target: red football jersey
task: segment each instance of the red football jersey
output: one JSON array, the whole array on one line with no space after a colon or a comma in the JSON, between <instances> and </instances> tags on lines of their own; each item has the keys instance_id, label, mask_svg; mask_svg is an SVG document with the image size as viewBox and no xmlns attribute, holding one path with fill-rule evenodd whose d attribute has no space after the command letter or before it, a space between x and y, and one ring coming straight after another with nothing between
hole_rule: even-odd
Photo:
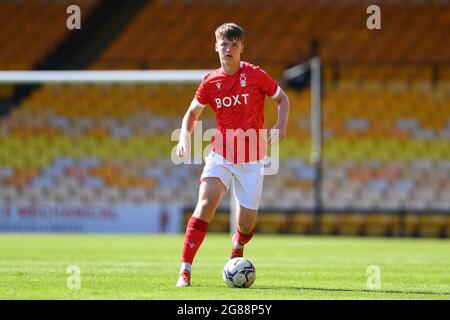
<instances>
[{"instance_id":1,"label":"red football jersey","mask_svg":"<svg viewBox=\"0 0 450 320\"><path fill-rule=\"evenodd\" d=\"M249 162L262 159L266 156L266 133L262 131L264 124L264 100L266 95L275 99L279 94L281 89L271 77L257 66L242 61L239 70L233 75L226 74L221 67L205 76L195 95L196 100L203 105L209 104L216 113L217 131L212 140L212 151L221 155L229 161L235 163Z\"/></svg>"}]
</instances>

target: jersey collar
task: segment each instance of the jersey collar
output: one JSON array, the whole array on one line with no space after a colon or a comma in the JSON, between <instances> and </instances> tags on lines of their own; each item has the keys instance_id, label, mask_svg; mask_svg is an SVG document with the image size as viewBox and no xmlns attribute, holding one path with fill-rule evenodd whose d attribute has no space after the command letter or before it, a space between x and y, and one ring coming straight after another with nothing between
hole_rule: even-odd
<instances>
[{"instance_id":1,"label":"jersey collar","mask_svg":"<svg viewBox=\"0 0 450 320\"><path fill-rule=\"evenodd\" d=\"M240 61L240 66L239 70L235 72L235 73L231 75L224 72L223 68L221 66L220 70L223 75L229 76L233 76L240 72L242 69L244 65L244 62L242 61Z\"/></svg>"}]
</instances>

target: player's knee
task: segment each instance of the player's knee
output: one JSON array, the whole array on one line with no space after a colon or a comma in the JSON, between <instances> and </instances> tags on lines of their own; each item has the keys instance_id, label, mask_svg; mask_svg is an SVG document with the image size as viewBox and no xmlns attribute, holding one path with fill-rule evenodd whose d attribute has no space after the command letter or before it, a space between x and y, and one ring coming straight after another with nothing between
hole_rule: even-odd
<instances>
[{"instance_id":1,"label":"player's knee","mask_svg":"<svg viewBox=\"0 0 450 320\"><path fill-rule=\"evenodd\" d=\"M244 224L242 223L238 225L239 232L243 234L251 234L254 230L254 224Z\"/></svg>"},{"instance_id":2,"label":"player's knee","mask_svg":"<svg viewBox=\"0 0 450 320\"><path fill-rule=\"evenodd\" d=\"M214 214L215 208L215 204L212 202L214 201L206 200L200 200L197 206L197 210L200 215L205 215L209 216L213 214Z\"/></svg>"}]
</instances>

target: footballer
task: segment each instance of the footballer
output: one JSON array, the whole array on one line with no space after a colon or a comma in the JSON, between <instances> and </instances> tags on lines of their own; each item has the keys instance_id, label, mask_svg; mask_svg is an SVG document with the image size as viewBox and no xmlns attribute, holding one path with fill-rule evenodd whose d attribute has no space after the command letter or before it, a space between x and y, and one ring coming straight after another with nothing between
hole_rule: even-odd
<instances>
[{"instance_id":1,"label":"footballer","mask_svg":"<svg viewBox=\"0 0 450 320\"><path fill-rule=\"evenodd\" d=\"M205 237L208 227L223 196L232 184L237 203L236 215L237 229L232 239L231 258L243 256L244 245L250 241L253 235L263 186L264 170L263 160L266 155L266 145L274 141L277 136L279 142L285 137L290 105L288 97L277 83L265 72L257 66L240 60L244 49L244 30L234 23L224 23L215 30L215 50L219 56L221 67L205 76L183 118L181 130L176 152L180 158L186 157L190 149L190 136L199 117L206 105L210 105L216 114L217 131L211 142L211 153L205 158L205 165L200 178L198 203L187 225L182 253L182 262L179 278L176 285L180 287L190 286L193 260ZM278 102L278 121L272 128L271 132L275 134L267 140L263 130L264 120L264 101L266 95Z\"/></svg>"}]
</instances>

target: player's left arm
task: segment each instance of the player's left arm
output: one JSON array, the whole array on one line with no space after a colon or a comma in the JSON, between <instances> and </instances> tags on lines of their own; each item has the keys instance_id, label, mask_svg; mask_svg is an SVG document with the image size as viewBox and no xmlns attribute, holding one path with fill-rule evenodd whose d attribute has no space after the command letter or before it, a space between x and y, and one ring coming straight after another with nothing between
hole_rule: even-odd
<instances>
[{"instance_id":1,"label":"player's left arm","mask_svg":"<svg viewBox=\"0 0 450 320\"><path fill-rule=\"evenodd\" d=\"M278 143L285 137L287 133L287 129L288 119L290 107L290 102L288 97L284 91L280 87L280 91L278 95L274 100L278 102L278 119L276 124L271 128L278 130L278 134L274 134L278 137ZM273 133L270 134L268 143L270 144L274 137Z\"/></svg>"}]
</instances>

